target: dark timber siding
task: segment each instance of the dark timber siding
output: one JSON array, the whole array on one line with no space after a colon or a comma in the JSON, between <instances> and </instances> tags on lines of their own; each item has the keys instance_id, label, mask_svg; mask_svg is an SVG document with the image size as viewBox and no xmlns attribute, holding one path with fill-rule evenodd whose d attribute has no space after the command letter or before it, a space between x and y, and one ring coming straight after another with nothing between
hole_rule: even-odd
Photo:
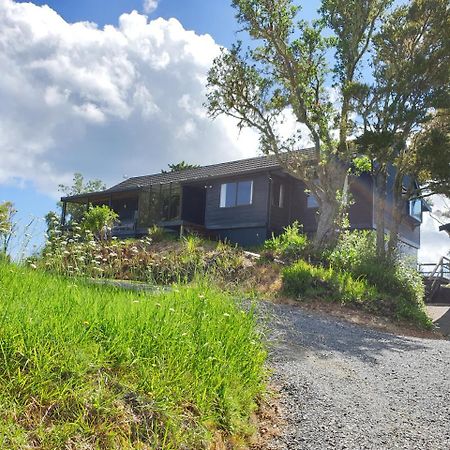
<instances>
[{"instance_id":1,"label":"dark timber siding","mask_svg":"<svg viewBox=\"0 0 450 450\"><path fill-rule=\"evenodd\" d=\"M267 172L239 177L231 177L216 179L214 181L207 183L205 219L205 226L209 229L222 229L267 227L267 215L269 180ZM238 181L248 181L253 180L253 200L251 205L238 206L229 208L220 208L220 196L221 184Z\"/></svg>"},{"instance_id":2,"label":"dark timber siding","mask_svg":"<svg viewBox=\"0 0 450 450\"><path fill-rule=\"evenodd\" d=\"M371 176L365 173L360 176L351 180L350 189L352 204L349 209L349 219L351 227L361 229L371 229L373 226L373 184Z\"/></svg>"},{"instance_id":3,"label":"dark timber siding","mask_svg":"<svg viewBox=\"0 0 450 450\"><path fill-rule=\"evenodd\" d=\"M271 196L270 223L269 230L270 232L279 233L291 222L290 217L292 197L292 188L294 180L290 177L281 177L273 174L271 182ZM279 200L280 185L284 185L284 203L282 208L279 207L278 199Z\"/></svg>"},{"instance_id":4,"label":"dark timber siding","mask_svg":"<svg viewBox=\"0 0 450 450\"><path fill-rule=\"evenodd\" d=\"M367 228L371 229L373 225L372 218L373 201L372 186L372 181L370 175L364 174L351 182L350 190L354 203L349 209L349 219L352 228ZM307 208L307 196L305 192L306 186L302 181L292 179L291 192L291 197L292 201L290 214L291 222L297 220L302 224L306 232L315 232L317 225L317 208Z\"/></svg>"}]
</instances>

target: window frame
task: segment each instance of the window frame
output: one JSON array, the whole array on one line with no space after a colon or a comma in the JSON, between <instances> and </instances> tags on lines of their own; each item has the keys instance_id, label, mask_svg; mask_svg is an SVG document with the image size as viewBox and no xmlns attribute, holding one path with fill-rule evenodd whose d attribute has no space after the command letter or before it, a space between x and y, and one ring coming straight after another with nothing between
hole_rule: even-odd
<instances>
[{"instance_id":1,"label":"window frame","mask_svg":"<svg viewBox=\"0 0 450 450\"><path fill-rule=\"evenodd\" d=\"M247 207L253 205L253 198L254 180L252 179L250 180L240 180L221 183L220 187L219 200L219 209L226 209L240 207ZM239 185L244 183L250 183L250 196L249 203L244 203L238 204L239 190ZM227 186L232 184L236 185L235 190L234 201L232 205L227 206Z\"/></svg>"}]
</instances>

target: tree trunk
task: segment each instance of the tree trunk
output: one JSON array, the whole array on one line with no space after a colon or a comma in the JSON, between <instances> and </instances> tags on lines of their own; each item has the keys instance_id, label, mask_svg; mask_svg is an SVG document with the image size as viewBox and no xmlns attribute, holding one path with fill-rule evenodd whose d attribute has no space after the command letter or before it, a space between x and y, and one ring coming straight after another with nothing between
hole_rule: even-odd
<instances>
[{"instance_id":1,"label":"tree trunk","mask_svg":"<svg viewBox=\"0 0 450 450\"><path fill-rule=\"evenodd\" d=\"M346 183L348 172L346 165L336 158L330 158L326 163L318 168L318 184L310 187L311 190L317 198L319 205L319 211L317 229L313 242L314 248L320 251L332 245L335 241L339 233L341 214L347 209L347 195L348 183Z\"/></svg>"},{"instance_id":2,"label":"tree trunk","mask_svg":"<svg viewBox=\"0 0 450 450\"><path fill-rule=\"evenodd\" d=\"M386 167L382 167L375 178L375 213L376 239L376 252L378 257L382 259L386 258L385 231L386 225L385 221L387 186L387 174Z\"/></svg>"},{"instance_id":3,"label":"tree trunk","mask_svg":"<svg viewBox=\"0 0 450 450\"><path fill-rule=\"evenodd\" d=\"M335 242L338 233L337 226L337 220L339 216L340 206L336 199L337 198L322 198L321 205L318 217L317 230L313 242L314 248L317 250L323 250L330 246Z\"/></svg>"},{"instance_id":4,"label":"tree trunk","mask_svg":"<svg viewBox=\"0 0 450 450\"><path fill-rule=\"evenodd\" d=\"M404 209L405 205L405 201L403 193L403 176L397 171L394 181L393 188L392 217L390 223L389 231L388 252L388 257L393 258L398 250L399 236L399 232L401 223L405 215Z\"/></svg>"}]
</instances>

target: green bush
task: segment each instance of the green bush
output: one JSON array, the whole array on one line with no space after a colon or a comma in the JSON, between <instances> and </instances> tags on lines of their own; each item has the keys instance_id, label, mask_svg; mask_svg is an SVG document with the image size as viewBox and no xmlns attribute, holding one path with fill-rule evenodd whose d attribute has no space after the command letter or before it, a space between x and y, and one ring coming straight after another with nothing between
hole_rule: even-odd
<instances>
[{"instance_id":1,"label":"green bush","mask_svg":"<svg viewBox=\"0 0 450 450\"><path fill-rule=\"evenodd\" d=\"M377 296L377 291L364 280L356 279L349 273L336 271L332 268L327 268L312 265L302 260L300 260L282 271L283 287L285 292L298 298L305 298L309 297L322 298L326 300L352 304L363 304L368 309L372 309L372 304Z\"/></svg>"},{"instance_id":2,"label":"green bush","mask_svg":"<svg viewBox=\"0 0 450 450\"><path fill-rule=\"evenodd\" d=\"M89 232L98 238L102 240L106 238L109 234L110 230L114 224L118 219L118 214L106 205L91 207L84 215L81 224L85 232Z\"/></svg>"},{"instance_id":3,"label":"green bush","mask_svg":"<svg viewBox=\"0 0 450 450\"><path fill-rule=\"evenodd\" d=\"M324 257L335 271L351 273L353 277L365 280L379 291L378 309L385 314L392 315L400 319L411 320L427 328L431 326L431 322L426 313L424 302L424 286L421 274L407 261L397 254L393 258L379 259L376 254L376 237L374 232L368 231L349 231L341 235L334 250Z\"/></svg>"},{"instance_id":4,"label":"green bush","mask_svg":"<svg viewBox=\"0 0 450 450\"><path fill-rule=\"evenodd\" d=\"M372 263L376 258L376 236L373 231L361 230L356 230L352 231L346 231L341 234L338 240L336 247L330 252L324 256L331 266L342 271L348 271L355 273L364 265L368 262Z\"/></svg>"},{"instance_id":5,"label":"green bush","mask_svg":"<svg viewBox=\"0 0 450 450\"><path fill-rule=\"evenodd\" d=\"M256 407L256 399L264 391L266 350L257 326L257 318L252 308L243 308L235 299L204 284L190 287L178 286L169 291L135 292L94 285L75 278L70 279L0 263L0 419L1 448L7 450L31 448L46 450L65 448L108 449L197 449L216 448L212 441L217 430L224 436L242 437L249 429L249 418Z\"/></svg>"},{"instance_id":6,"label":"green bush","mask_svg":"<svg viewBox=\"0 0 450 450\"><path fill-rule=\"evenodd\" d=\"M155 243L165 241L163 240L168 240L170 235L162 228L156 225L153 225L153 226L149 228L147 236L150 239Z\"/></svg>"},{"instance_id":7,"label":"green bush","mask_svg":"<svg viewBox=\"0 0 450 450\"><path fill-rule=\"evenodd\" d=\"M309 244L307 236L302 233L302 227L297 220L292 225L285 227L283 233L277 236L273 235L271 239L265 241L264 248L266 256L270 256L273 258L278 258L287 261L294 261L304 256Z\"/></svg>"}]
</instances>

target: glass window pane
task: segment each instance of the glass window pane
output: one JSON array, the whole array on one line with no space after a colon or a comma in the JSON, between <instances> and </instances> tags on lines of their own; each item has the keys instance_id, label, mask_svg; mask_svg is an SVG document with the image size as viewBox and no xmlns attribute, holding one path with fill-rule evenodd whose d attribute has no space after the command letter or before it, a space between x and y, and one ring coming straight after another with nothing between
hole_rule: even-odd
<instances>
[{"instance_id":1,"label":"glass window pane","mask_svg":"<svg viewBox=\"0 0 450 450\"><path fill-rule=\"evenodd\" d=\"M284 206L284 185L282 184L280 184L279 195L279 199L278 206L281 208L285 207Z\"/></svg>"},{"instance_id":2,"label":"glass window pane","mask_svg":"<svg viewBox=\"0 0 450 450\"><path fill-rule=\"evenodd\" d=\"M417 199L410 201L410 215L416 219L420 221L422 220L422 204L421 200Z\"/></svg>"},{"instance_id":3,"label":"glass window pane","mask_svg":"<svg viewBox=\"0 0 450 450\"><path fill-rule=\"evenodd\" d=\"M232 207L236 205L236 195L237 183L227 183L226 186L226 193L225 206L228 207Z\"/></svg>"},{"instance_id":4,"label":"glass window pane","mask_svg":"<svg viewBox=\"0 0 450 450\"><path fill-rule=\"evenodd\" d=\"M316 208L319 206L316 198L313 194L309 194L307 197L307 207L310 208Z\"/></svg>"},{"instance_id":5,"label":"glass window pane","mask_svg":"<svg viewBox=\"0 0 450 450\"><path fill-rule=\"evenodd\" d=\"M252 198L253 182L251 181L244 181L238 183L237 201L237 205L248 205L252 203Z\"/></svg>"},{"instance_id":6,"label":"glass window pane","mask_svg":"<svg viewBox=\"0 0 450 450\"><path fill-rule=\"evenodd\" d=\"M226 184L221 184L220 199L220 206L221 208L225 207L226 203Z\"/></svg>"},{"instance_id":7,"label":"glass window pane","mask_svg":"<svg viewBox=\"0 0 450 450\"><path fill-rule=\"evenodd\" d=\"M221 185L220 200L220 207L232 207L236 206L236 197L237 183L227 183Z\"/></svg>"}]
</instances>

